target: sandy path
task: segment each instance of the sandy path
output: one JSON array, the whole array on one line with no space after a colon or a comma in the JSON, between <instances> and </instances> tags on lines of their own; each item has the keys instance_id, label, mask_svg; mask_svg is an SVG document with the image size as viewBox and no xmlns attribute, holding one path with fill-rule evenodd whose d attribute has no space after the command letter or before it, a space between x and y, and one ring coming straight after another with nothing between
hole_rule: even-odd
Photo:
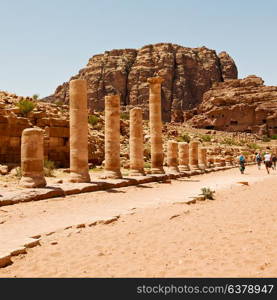
<instances>
[{"instance_id":1,"label":"sandy path","mask_svg":"<svg viewBox=\"0 0 277 300\"><path fill-rule=\"evenodd\" d=\"M102 191L92 193L75 195L35 202L21 203L0 208L0 253L7 253L11 249L19 247L26 238L37 235L50 232L73 225L90 222L103 217L109 217L117 215L121 215L128 212L133 208L155 206L161 203L191 200L192 197L199 193L202 187L210 187L213 189L218 190L241 180L247 180L252 182L268 178L264 171L258 172L254 166L248 168L248 173L243 176L239 175L237 169L234 169L192 177L189 179L174 180L171 184L154 183L143 185L139 187L127 187L114 190Z\"/></svg>"},{"instance_id":2,"label":"sandy path","mask_svg":"<svg viewBox=\"0 0 277 300\"><path fill-rule=\"evenodd\" d=\"M81 222L97 216L114 215L136 207L136 214L122 217L117 223L81 229L70 229L56 233L42 240L42 246L28 250L28 255L15 258L15 263L11 266L0 270L0 276L157 276L263 276L276 276L276 252L273 246L277 244L276 225L276 202L277 188L275 184L276 172L269 176L263 170L258 172L255 167L249 167L247 173L242 177L236 169L194 177L189 181L172 181L172 184L149 184L144 187L134 187L122 188L112 192L99 192L37 202L20 204L6 207L0 216L6 220L0 227L0 236L1 246L10 238L21 236L29 236L39 232L47 232L77 222ZM225 188L225 191L218 193L216 201L210 201L190 206L171 203L180 202L205 186L218 190ZM234 183L241 180L250 182L250 186L239 186ZM169 220L175 214L181 216ZM59 244L52 245L53 240Z\"/></svg>"}]
</instances>

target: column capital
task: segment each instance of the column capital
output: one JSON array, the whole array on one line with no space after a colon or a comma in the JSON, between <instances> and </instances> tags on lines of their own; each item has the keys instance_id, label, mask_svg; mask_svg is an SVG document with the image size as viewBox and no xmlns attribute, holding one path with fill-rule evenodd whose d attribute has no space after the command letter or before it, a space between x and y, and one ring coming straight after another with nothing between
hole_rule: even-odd
<instances>
[{"instance_id":1,"label":"column capital","mask_svg":"<svg viewBox=\"0 0 277 300\"><path fill-rule=\"evenodd\" d=\"M156 76L158 77L151 77L147 79L147 82L151 84L160 84L164 82L164 79L162 77Z\"/></svg>"}]
</instances>

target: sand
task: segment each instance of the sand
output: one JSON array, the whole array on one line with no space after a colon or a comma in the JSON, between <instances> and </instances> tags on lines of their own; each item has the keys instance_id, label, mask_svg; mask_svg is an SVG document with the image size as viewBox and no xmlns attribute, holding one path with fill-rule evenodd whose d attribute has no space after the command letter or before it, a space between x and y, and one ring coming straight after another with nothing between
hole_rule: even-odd
<instances>
[{"instance_id":1,"label":"sand","mask_svg":"<svg viewBox=\"0 0 277 300\"><path fill-rule=\"evenodd\" d=\"M5 233L6 240L13 235L27 235L40 231L46 231L52 228L54 233L41 239L41 245L28 250L27 254L14 257L13 264L0 270L0 277L277 277L277 198L276 171L269 175L253 166L247 168L246 175L240 175L236 169L194 177L189 181L173 181L169 184L149 184L138 187L123 188L113 192L100 192L30 203L24 203L6 207L0 216L6 220L0 227L0 232ZM125 211L129 214L122 214L117 221L107 225L97 225L89 227L54 230L73 222L70 218L75 211L75 222L87 219L95 215L109 215ZM216 199L203 201L188 205L181 201L204 186L209 186L216 189ZM238 184L237 181L247 181L249 185ZM3 234L0 234L0 243L4 244Z\"/></svg>"}]
</instances>

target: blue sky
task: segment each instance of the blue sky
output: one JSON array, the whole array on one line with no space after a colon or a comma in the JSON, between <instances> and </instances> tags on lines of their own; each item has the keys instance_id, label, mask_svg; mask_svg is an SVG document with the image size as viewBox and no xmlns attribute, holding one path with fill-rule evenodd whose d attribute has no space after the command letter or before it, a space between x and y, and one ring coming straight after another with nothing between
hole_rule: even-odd
<instances>
[{"instance_id":1,"label":"blue sky","mask_svg":"<svg viewBox=\"0 0 277 300\"><path fill-rule=\"evenodd\" d=\"M233 57L238 67L240 78L253 74L263 77L266 85L277 85L277 40L276 36L277 24L277 0L271 0L231 0L98 0L50 0L46 1L24 0L0 0L0 89L26 96L37 93L41 96L46 96L54 92L55 88L83 68L91 56L107 50L125 48L139 48L147 44L163 42L174 43L189 47L205 46L218 52L225 50Z\"/></svg>"}]
</instances>

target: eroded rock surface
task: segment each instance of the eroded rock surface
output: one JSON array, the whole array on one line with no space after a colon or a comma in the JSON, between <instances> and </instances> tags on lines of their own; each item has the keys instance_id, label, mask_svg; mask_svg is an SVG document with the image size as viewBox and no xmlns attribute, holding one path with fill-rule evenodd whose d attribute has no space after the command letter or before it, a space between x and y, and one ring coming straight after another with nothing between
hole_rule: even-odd
<instances>
[{"instance_id":1,"label":"eroded rock surface","mask_svg":"<svg viewBox=\"0 0 277 300\"><path fill-rule=\"evenodd\" d=\"M85 78L88 82L88 99L90 110L100 111L104 110L104 96L111 93L119 93L121 96L121 104L128 110L135 106L139 106L143 108L144 114L144 118L148 119L148 100L149 94L148 89L147 78L151 77L160 76L165 79L162 89L162 116L164 121L183 121L183 111L189 109L193 108L202 101L202 95L211 87L213 82L220 82L226 79L237 79L237 68L232 58L225 51L217 55L216 52L205 47L195 48L189 48L178 45L167 43L162 43L158 44L145 46L138 50L134 49L127 49L107 51L103 54L95 55L90 59L86 67L79 71L77 75L70 79ZM69 98L69 84L66 82L57 87L54 94L44 99L52 102L68 104Z\"/></svg>"},{"instance_id":2,"label":"eroded rock surface","mask_svg":"<svg viewBox=\"0 0 277 300\"><path fill-rule=\"evenodd\" d=\"M203 95L203 102L196 108L187 112L185 115L189 124L199 128L213 129L227 131L236 131L254 133L265 135L272 135L277 134L277 86L265 86L262 78L251 75L243 79L231 80L218 83L214 83L212 88Z\"/></svg>"}]
</instances>

